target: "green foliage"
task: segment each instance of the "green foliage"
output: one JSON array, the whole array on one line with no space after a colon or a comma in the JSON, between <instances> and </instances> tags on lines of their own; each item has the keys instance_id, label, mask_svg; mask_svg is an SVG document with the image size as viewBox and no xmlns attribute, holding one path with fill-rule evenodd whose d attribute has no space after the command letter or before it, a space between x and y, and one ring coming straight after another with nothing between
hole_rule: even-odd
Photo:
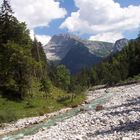
<instances>
[{"instance_id":1,"label":"green foliage","mask_svg":"<svg viewBox=\"0 0 140 140\"><path fill-rule=\"evenodd\" d=\"M29 36L29 31L26 27L25 23L21 23L16 19L17 18L13 16L13 12L9 3L7 0L3 0L3 2L2 6L0 10L0 44L4 44L8 42L9 41L13 41L21 45L24 44L22 45L26 44L31 43L31 40Z\"/></svg>"},{"instance_id":2,"label":"green foliage","mask_svg":"<svg viewBox=\"0 0 140 140\"><path fill-rule=\"evenodd\" d=\"M63 89L68 89L68 88L70 84L70 73L66 68L64 65L61 65L57 66L56 70L56 74L57 80L56 78L58 86L62 88Z\"/></svg>"},{"instance_id":3,"label":"green foliage","mask_svg":"<svg viewBox=\"0 0 140 140\"><path fill-rule=\"evenodd\" d=\"M25 24L20 22L12 15L13 13L8 1L4 0L0 11L0 89L3 95L5 96L23 99L25 95L28 91L29 90L31 85L30 81L31 77L31 66L32 62L31 51L31 40L29 35L29 31L27 29Z\"/></svg>"},{"instance_id":4,"label":"green foliage","mask_svg":"<svg viewBox=\"0 0 140 140\"><path fill-rule=\"evenodd\" d=\"M40 82L37 80L35 80L31 83L33 84L32 87L33 96L31 97L29 97L19 102L11 100L8 100L5 98L0 97L0 114L4 114L0 116L5 116L6 113L3 113L7 111L7 117L2 117L6 119L5 120L1 119L1 122L9 122L9 119L6 118L9 116L19 119L19 118L23 118L27 117L43 115L43 114L59 110L65 107L70 107L75 105L82 104L85 99L85 95L82 94L80 95L75 96L72 102L71 101L71 95L60 89L53 86L51 92L51 96L48 96L47 99L43 97L44 92L40 92ZM69 97L69 99L58 102L59 99L64 97L68 95ZM15 119L10 119L10 121L13 121ZM9 111L9 115L8 113Z\"/></svg>"},{"instance_id":5,"label":"green foliage","mask_svg":"<svg viewBox=\"0 0 140 140\"><path fill-rule=\"evenodd\" d=\"M15 112L12 110L6 109L8 110L4 110L0 111L0 124L2 123L13 122L11 121L16 121L17 119Z\"/></svg>"},{"instance_id":6,"label":"green foliage","mask_svg":"<svg viewBox=\"0 0 140 140\"><path fill-rule=\"evenodd\" d=\"M32 56L35 61L34 60L33 70L34 76L38 78L38 79L42 79L44 76L45 75L47 74L47 63L46 56L41 43L37 41L36 37L33 42L32 48L31 50Z\"/></svg>"},{"instance_id":7,"label":"green foliage","mask_svg":"<svg viewBox=\"0 0 140 140\"><path fill-rule=\"evenodd\" d=\"M7 53L6 57L2 57L1 59L1 63L2 67L0 69L0 75L1 79L0 83L1 83L0 87L1 89L4 93L5 94L9 92L12 92L18 94L20 95L17 97L23 98L27 92L27 89L29 89L31 84L31 76L30 72L31 70L31 66L32 60L30 56L30 52L24 48L20 47L21 46L17 44L9 41L8 43L4 45L4 48L6 55Z\"/></svg>"},{"instance_id":8,"label":"green foliage","mask_svg":"<svg viewBox=\"0 0 140 140\"><path fill-rule=\"evenodd\" d=\"M41 79L45 76L47 75L46 69L47 65L46 58L42 45L35 39L33 44L29 35L29 31L26 27L25 23L21 23L13 16L13 12L9 3L7 0L3 0L3 2L2 6L0 10L0 90L2 95L11 99L14 98L24 99L29 93L31 94L32 77L36 77L40 80Z\"/></svg>"},{"instance_id":9,"label":"green foliage","mask_svg":"<svg viewBox=\"0 0 140 140\"><path fill-rule=\"evenodd\" d=\"M49 74L51 78L52 82L53 80L54 85L61 88L61 89L68 90L70 85L70 73L68 69L65 69L67 68L63 65L59 65L55 67L53 64L51 67L50 74Z\"/></svg>"},{"instance_id":10,"label":"green foliage","mask_svg":"<svg viewBox=\"0 0 140 140\"><path fill-rule=\"evenodd\" d=\"M46 99L49 94L50 94L52 87L51 81L47 78L43 78L41 81L41 89L40 90L44 92L45 92L45 93Z\"/></svg>"},{"instance_id":11,"label":"green foliage","mask_svg":"<svg viewBox=\"0 0 140 140\"><path fill-rule=\"evenodd\" d=\"M76 75L75 81L79 81L77 83L79 82L79 85L82 85L82 87L87 87L91 85L105 84L112 85L117 83L121 81L124 81L130 77L136 77L134 76L140 74L140 39L138 38L134 40L131 40L127 46L120 52L118 52L118 53L108 57L108 58L99 64L93 67L92 69L88 70L84 70L80 73Z\"/></svg>"},{"instance_id":12,"label":"green foliage","mask_svg":"<svg viewBox=\"0 0 140 140\"><path fill-rule=\"evenodd\" d=\"M69 95L66 95L58 97L57 101L62 103L63 102L70 99L72 97Z\"/></svg>"},{"instance_id":13,"label":"green foliage","mask_svg":"<svg viewBox=\"0 0 140 140\"><path fill-rule=\"evenodd\" d=\"M46 56L44 52L42 44L38 42L36 38L32 41L29 34L29 30L27 28L25 23L20 22L13 16L13 12L9 3L8 0L3 0L2 6L0 10L0 111L0 122L6 122L13 121L19 118L34 116L55 111L62 108L66 106L70 106L74 104L79 104L83 102L85 95L79 95L73 97L74 93L70 94L66 92L70 90L70 72L66 68L66 67L62 65L58 66L53 66L49 67L47 63ZM67 95L70 98L64 99ZM61 99L61 103L57 101ZM71 97L74 99L71 102ZM77 90L75 85L75 92ZM46 98L48 99L44 98L44 94ZM54 87L57 86L58 88Z\"/></svg>"},{"instance_id":14,"label":"green foliage","mask_svg":"<svg viewBox=\"0 0 140 140\"><path fill-rule=\"evenodd\" d=\"M25 108L34 108L35 106L32 102L32 100L30 99L28 99L25 105Z\"/></svg>"}]
</instances>

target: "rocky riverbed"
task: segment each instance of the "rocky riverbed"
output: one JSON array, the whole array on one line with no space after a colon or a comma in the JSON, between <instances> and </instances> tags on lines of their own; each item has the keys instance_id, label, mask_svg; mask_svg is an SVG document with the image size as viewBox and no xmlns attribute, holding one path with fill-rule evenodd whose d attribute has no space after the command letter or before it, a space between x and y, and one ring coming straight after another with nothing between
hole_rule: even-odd
<instances>
[{"instance_id":1,"label":"rocky riverbed","mask_svg":"<svg viewBox=\"0 0 140 140\"><path fill-rule=\"evenodd\" d=\"M62 122L57 123L55 126L51 126L50 128L41 128L37 134L30 136L26 136L25 135L24 140L140 140L140 84L132 84L134 85L129 85L117 87L115 87L107 89L101 89L94 91L90 91L88 98L89 99L93 97L97 98L100 92L100 95L107 93L113 93L113 95L109 102L108 102L103 106L104 108L103 110L99 111L92 110L88 111L84 111L77 115Z\"/></svg>"},{"instance_id":2,"label":"rocky riverbed","mask_svg":"<svg viewBox=\"0 0 140 140\"><path fill-rule=\"evenodd\" d=\"M18 131L24 128L27 128L35 124L40 124L38 123L44 122L49 119L55 117L53 116L58 116L65 113L66 112L72 109L73 108L66 108L62 109L58 111L52 113L46 114L45 114L42 116L32 117L28 118L20 119L17 121L13 123L7 124L9 123L6 123L2 124L2 127L0 127L0 136L3 135L4 135L15 132L16 131ZM102 95L106 94L105 89L95 91L93 95L93 88L91 91L87 91L86 94L87 97L84 103L82 104L83 106L88 103L92 100L97 99L99 97L104 96Z\"/></svg>"},{"instance_id":3,"label":"rocky riverbed","mask_svg":"<svg viewBox=\"0 0 140 140\"><path fill-rule=\"evenodd\" d=\"M20 119L17 121L13 123L8 124L8 123L1 124L4 126L0 127L0 136L4 135L20 130L24 128L27 128L33 125L38 124L47 120L48 119L52 118L53 117L64 113L71 109L72 108L65 108L63 109L62 109L58 111L52 113L46 114L45 114L42 116L32 117L21 119Z\"/></svg>"}]
</instances>

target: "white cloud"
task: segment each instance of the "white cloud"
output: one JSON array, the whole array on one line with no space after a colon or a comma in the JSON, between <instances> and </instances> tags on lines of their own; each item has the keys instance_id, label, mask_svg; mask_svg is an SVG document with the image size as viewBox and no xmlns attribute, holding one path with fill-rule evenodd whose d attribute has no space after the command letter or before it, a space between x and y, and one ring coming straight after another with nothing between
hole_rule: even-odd
<instances>
[{"instance_id":1,"label":"white cloud","mask_svg":"<svg viewBox=\"0 0 140 140\"><path fill-rule=\"evenodd\" d=\"M51 37L46 35L36 35L37 40L39 41L44 45L45 45L50 41Z\"/></svg>"},{"instance_id":2,"label":"white cloud","mask_svg":"<svg viewBox=\"0 0 140 140\"><path fill-rule=\"evenodd\" d=\"M53 0L12 0L10 1L13 9L15 13L15 16L21 21L25 21L30 29L33 29L34 27L43 26L48 26L51 21L55 19L62 18L64 18L67 13L65 9L60 7L60 2Z\"/></svg>"},{"instance_id":3,"label":"white cloud","mask_svg":"<svg viewBox=\"0 0 140 140\"><path fill-rule=\"evenodd\" d=\"M34 39L35 34L33 30L30 30L30 36L33 41Z\"/></svg>"},{"instance_id":4,"label":"white cloud","mask_svg":"<svg viewBox=\"0 0 140 140\"><path fill-rule=\"evenodd\" d=\"M124 37L123 36L121 33L109 32L107 33L101 33L94 36L92 36L88 39L90 40L95 41L101 40L100 41L112 42L113 43L117 40Z\"/></svg>"},{"instance_id":5,"label":"white cloud","mask_svg":"<svg viewBox=\"0 0 140 140\"><path fill-rule=\"evenodd\" d=\"M51 37L52 36L44 35L39 35L35 34L33 30L30 30L30 36L33 41L35 36L36 37L38 41L42 43L42 45L45 45L50 41Z\"/></svg>"},{"instance_id":6,"label":"white cloud","mask_svg":"<svg viewBox=\"0 0 140 140\"><path fill-rule=\"evenodd\" d=\"M112 32L112 34L116 33L116 39L118 35L118 37L126 31L132 30L138 28L140 24L140 5L136 6L131 5L127 7L122 8L119 3L115 2L112 0L75 0L75 4L78 9L78 11L74 12L72 12L70 17L69 17L61 24L60 28L66 28L71 32L77 32L82 34L87 33L93 34L97 34L94 38L106 39L105 38L105 34L106 32L108 37L109 37L111 32Z\"/></svg>"}]
</instances>

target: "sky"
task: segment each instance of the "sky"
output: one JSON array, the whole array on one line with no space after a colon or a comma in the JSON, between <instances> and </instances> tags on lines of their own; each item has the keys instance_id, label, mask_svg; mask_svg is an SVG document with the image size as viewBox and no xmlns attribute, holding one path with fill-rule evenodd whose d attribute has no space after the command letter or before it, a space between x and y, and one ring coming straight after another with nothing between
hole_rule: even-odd
<instances>
[{"instance_id":1,"label":"sky","mask_svg":"<svg viewBox=\"0 0 140 140\"><path fill-rule=\"evenodd\" d=\"M131 39L136 38L138 33L140 30L140 0L11 0L10 2L16 17L21 21L25 21L27 24L27 26L30 30L30 34L33 39L34 34L43 45L47 44L51 37L56 34L64 33L68 33L75 34L79 36L84 39L95 40L101 41L114 42L119 39L124 38Z\"/></svg>"}]
</instances>

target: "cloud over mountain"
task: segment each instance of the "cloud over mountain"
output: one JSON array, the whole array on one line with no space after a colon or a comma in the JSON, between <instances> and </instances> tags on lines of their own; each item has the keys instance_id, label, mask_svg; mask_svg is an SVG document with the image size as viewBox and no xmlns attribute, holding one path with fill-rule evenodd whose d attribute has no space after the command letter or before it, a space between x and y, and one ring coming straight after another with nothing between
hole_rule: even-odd
<instances>
[{"instance_id":1,"label":"cloud over mountain","mask_svg":"<svg viewBox=\"0 0 140 140\"><path fill-rule=\"evenodd\" d=\"M70 16L61 24L60 28L66 28L71 32L77 32L81 34L87 33L89 34L93 34L92 38L100 40L104 40L104 34L106 34L106 38L111 39L113 34L115 40L120 38L117 37L122 37L124 32L138 28L140 23L140 5L136 6L131 5L127 7L121 7L119 3L115 2L112 0L74 0L75 4L78 9L76 12L72 12Z\"/></svg>"},{"instance_id":2,"label":"cloud over mountain","mask_svg":"<svg viewBox=\"0 0 140 140\"><path fill-rule=\"evenodd\" d=\"M114 33L116 32L108 32L104 33L100 33L96 35L90 36L89 40L95 41L98 40L103 41L112 42L112 43L116 41L116 39L120 39L124 37L123 36L121 33L116 33L118 32Z\"/></svg>"},{"instance_id":3,"label":"cloud over mountain","mask_svg":"<svg viewBox=\"0 0 140 140\"><path fill-rule=\"evenodd\" d=\"M43 44L41 45L46 45L49 41L51 38L50 36L46 35L35 35L34 31L32 30L30 30L30 36L33 41L35 36L37 40Z\"/></svg>"}]
</instances>

